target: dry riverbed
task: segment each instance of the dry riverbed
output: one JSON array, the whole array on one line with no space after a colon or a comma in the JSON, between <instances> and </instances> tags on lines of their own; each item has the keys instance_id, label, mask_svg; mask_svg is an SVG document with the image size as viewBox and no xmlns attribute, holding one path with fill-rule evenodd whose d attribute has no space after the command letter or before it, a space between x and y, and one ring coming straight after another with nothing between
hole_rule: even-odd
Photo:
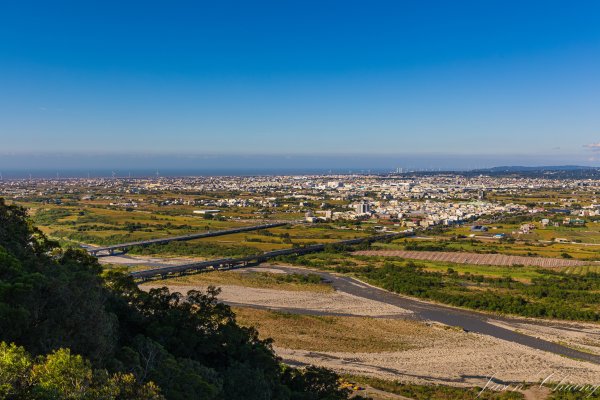
<instances>
[{"instance_id":1,"label":"dry riverbed","mask_svg":"<svg viewBox=\"0 0 600 400\"><path fill-rule=\"evenodd\" d=\"M307 311L338 314L343 315L379 317L384 316L398 317L412 314L412 312L390 305L340 292L325 292L317 294L313 291L297 290L289 290L262 288L233 285L220 285L213 283L222 289L219 299L230 304L252 306L277 310L288 310ZM190 285L168 282L151 282L139 286L143 289L147 289L166 286L172 290L184 293L190 290L199 289L205 289L207 285Z\"/></svg>"},{"instance_id":2,"label":"dry riverbed","mask_svg":"<svg viewBox=\"0 0 600 400\"><path fill-rule=\"evenodd\" d=\"M508 382L538 382L548 377L550 381L559 381L564 378L571 383L600 384L600 365L570 359L503 340L440 325L411 319L411 312L392 305L322 288L323 284L286 282L279 282L272 276L283 273L276 266L203 274L141 284L143 289L166 286L175 291L202 290L210 284L224 289L219 297L225 302L234 305L240 324L257 327L262 337L273 337L275 351L287 362L294 364L313 364L328 367L343 373L371 376L421 384L430 383L459 386L483 386L492 374L496 380ZM512 322L489 321L501 326L527 334L592 352L598 352L599 325L561 322L540 325L538 321L516 319ZM297 315L302 313L327 315Z\"/></svg>"},{"instance_id":3,"label":"dry riverbed","mask_svg":"<svg viewBox=\"0 0 600 400\"><path fill-rule=\"evenodd\" d=\"M567 382L575 384L597 384L600 376L600 365L577 361L509 342L477 334L455 332L432 343L424 339L421 346L401 351L373 352L337 352L333 351L319 352L301 349L292 349L278 346L275 338L275 350L286 362L297 364L312 364L327 367L342 373L372 376L380 378L423 384L438 384L469 387L474 386L483 386L492 375L496 381L507 382L540 382L549 376L549 382L558 382L565 378Z\"/></svg>"}]
</instances>

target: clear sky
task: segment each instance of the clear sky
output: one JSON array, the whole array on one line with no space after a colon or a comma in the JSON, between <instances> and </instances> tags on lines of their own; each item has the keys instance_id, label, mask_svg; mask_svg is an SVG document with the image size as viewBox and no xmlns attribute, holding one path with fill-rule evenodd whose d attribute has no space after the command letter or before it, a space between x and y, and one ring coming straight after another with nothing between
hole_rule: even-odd
<instances>
[{"instance_id":1,"label":"clear sky","mask_svg":"<svg viewBox=\"0 0 600 400\"><path fill-rule=\"evenodd\" d=\"M63 154L70 164L119 157L125 165L130 160L213 156L222 161L240 153L258 160L264 155L300 160L306 155L319 156L308 163L325 166L335 156L340 167L360 158L365 166L386 160L391 168L420 158L425 166L500 164L600 164L600 119L600 1L354 1L350 0L196 1L45 1L18 0L0 2L0 168L49 163L59 165Z\"/></svg>"}]
</instances>

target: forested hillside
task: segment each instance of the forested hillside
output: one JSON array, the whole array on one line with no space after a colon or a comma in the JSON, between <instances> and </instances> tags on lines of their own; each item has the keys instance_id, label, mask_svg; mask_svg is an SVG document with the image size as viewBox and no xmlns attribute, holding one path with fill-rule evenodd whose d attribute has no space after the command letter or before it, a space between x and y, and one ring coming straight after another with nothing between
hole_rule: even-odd
<instances>
[{"instance_id":1,"label":"forested hillside","mask_svg":"<svg viewBox=\"0 0 600 400\"><path fill-rule=\"evenodd\" d=\"M210 288L205 292L193 291L185 295L160 289L144 292L126 275L114 272L104 273L96 259L79 250L63 250L33 226L23 208L7 204L0 198L0 399L291 399L346 399L347 392L338 388L336 375L329 371L312 367L301 370L283 366L274 354L269 341L259 339L256 330L239 326L231 309L217 301L218 289Z\"/></svg>"}]
</instances>

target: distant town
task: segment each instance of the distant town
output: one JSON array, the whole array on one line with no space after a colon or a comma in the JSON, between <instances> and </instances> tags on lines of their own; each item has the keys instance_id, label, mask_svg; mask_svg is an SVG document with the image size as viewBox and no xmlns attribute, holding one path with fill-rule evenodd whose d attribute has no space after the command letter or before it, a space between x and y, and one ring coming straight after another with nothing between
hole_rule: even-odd
<instances>
[{"instance_id":1,"label":"distant town","mask_svg":"<svg viewBox=\"0 0 600 400\"><path fill-rule=\"evenodd\" d=\"M314 223L341 220L377 220L389 225L411 228L461 224L485 215L504 214L528 212L533 214L549 210L579 217L600 215L600 195L596 199L595 192L600 190L600 182L588 179L555 180L555 179L486 176L466 177L459 175L439 174L432 176L328 175L290 176L155 178L114 178L26 179L4 180L0 188L0 195L9 199L60 204L64 202L80 201L91 204L101 203L110 207L142 209L149 206L171 207L186 206L195 207L193 214L212 214L216 217L225 211L237 208L257 208L256 216L274 212L295 214L304 213L305 221ZM545 190L576 191L583 196L590 195L590 203L573 210L563 210L579 202L577 197L569 196L550 198L529 207L521 202L507 201L515 194L523 198ZM193 194L224 194L229 195L207 198Z\"/></svg>"}]
</instances>

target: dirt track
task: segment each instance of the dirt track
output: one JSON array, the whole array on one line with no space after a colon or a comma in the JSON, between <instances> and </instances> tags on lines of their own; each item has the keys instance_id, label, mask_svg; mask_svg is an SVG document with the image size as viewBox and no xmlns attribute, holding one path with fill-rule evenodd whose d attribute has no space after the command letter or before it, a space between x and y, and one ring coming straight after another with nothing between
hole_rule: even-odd
<instances>
[{"instance_id":1,"label":"dirt track","mask_svg":"<svg viewBox=\"0 0 600 400\"><path fill-rule=\"evenodd\" d=\"M482 265L486 265L509 266L516 265L535 266L549 268L554 268L589 265L595 263L578 260L555 258L533 257L517 256L498 254L484 254L460 252L413 251L379 250L356 251L354 255L395 257L420 260L435 261Z\"/></svg>"}]
</instances>

